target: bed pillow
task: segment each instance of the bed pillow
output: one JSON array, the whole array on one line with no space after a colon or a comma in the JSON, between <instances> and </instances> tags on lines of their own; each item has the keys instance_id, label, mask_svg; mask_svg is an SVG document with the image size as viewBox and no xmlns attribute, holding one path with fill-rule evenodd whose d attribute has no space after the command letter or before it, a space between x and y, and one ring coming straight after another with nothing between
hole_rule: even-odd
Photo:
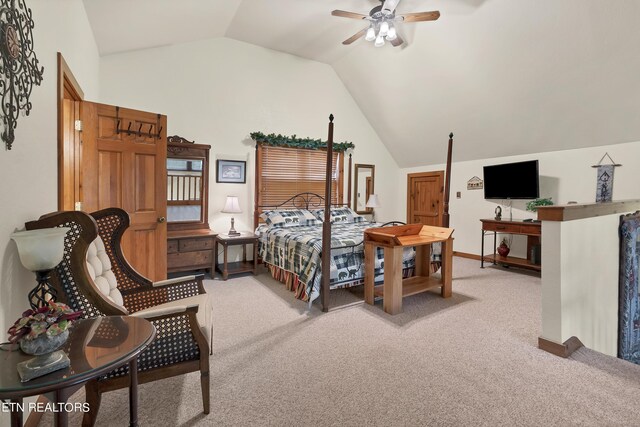
<instances>
[{"instance_id":1,"label":"bed pillow","mask_svg":"<svg viewBox=\"0 0 640 427\"><path fill-rule=\"evenodd\" d=\"M347 207L332 207L330 216L331 218L331 223L359 223L367 221L366 218L354 212L351 208ZM323 220L324 218L324 209L319 209L312 211L316 218Z\"/></svg>"},{"instance_id":2,"label":"bed pillow","mask_svg":"<svg viewBox=\"0 0 640 427\"><path fill-rule=\"evenodd\" d=\"M320 224L323 222L317 218L309 211L305 209L290 209L286 210L272 210L263 212L260 216L269 227L279 228L299 226L311 226Z\"/></svg>"}]
</instances>

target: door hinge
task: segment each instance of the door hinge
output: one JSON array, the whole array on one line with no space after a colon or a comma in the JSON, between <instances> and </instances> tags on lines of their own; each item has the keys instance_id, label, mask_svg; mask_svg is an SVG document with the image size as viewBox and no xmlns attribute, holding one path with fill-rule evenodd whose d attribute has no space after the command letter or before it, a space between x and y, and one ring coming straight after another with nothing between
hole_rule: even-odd
<instances>
[{"instance_id":1,"label":"door hinge","mask_svg":"<svg viewBox=\"0 0 640 427\"><path fill-rule=\"evenodd\" d=\"M75 203L74 207L76 211L81 211L82 209L82 202L75 202Z\"/></svg>"},{"instance_id":2,"label":"door hinge","mask_svg":"<svg viewBox=\"0 0 640 427\"><path fill-rule=\"evenodd\" d=\"M82 131L82 121L80 120L75 120L74 126L76 131Z\"/></svg>"}]
</instances>

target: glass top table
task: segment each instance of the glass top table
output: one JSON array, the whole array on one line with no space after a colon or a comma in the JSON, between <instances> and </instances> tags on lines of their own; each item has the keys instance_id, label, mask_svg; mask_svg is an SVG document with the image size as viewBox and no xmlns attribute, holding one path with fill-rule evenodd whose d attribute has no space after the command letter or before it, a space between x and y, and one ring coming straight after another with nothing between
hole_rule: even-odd
<instances>
[{"instance_id":1,"label":"glass top table","mask_svg":"<svg viewBox=\"0 0 640 427\"><path fill-rule=\"evenodd\" d=\"M64 403L77 388L84 383L128 363L130 368L131 378L130 397L131 425L137 425L137 356L155 339L155 327L145 319L126 316L109 316L75 321L70 331L69 338L62 348L70 359L70 367L22 383L17 370L17 364L34 357L19 351L0 351L0 399L12 401L12 425L21 425L21 411L14 411L25 397L53 392L54 400L59 403ZM67 424L67 412L56 412L56 424L62 426Z\"/></svg>"}]
</instances>

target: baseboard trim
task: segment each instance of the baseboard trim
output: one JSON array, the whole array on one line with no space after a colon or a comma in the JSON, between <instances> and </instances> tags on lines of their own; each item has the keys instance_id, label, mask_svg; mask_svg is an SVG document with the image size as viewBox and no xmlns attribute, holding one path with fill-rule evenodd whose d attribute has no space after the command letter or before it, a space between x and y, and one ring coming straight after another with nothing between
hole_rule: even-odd
<instances>
[{"instance_id":1,"label":"baseboard trim","mask_svg":"<svg viewBox=\"0 0 640 427\"><path fill-rule=\"evenodd\" d=\"M576 337L572 336L563 343L562 344L540 337L538 339L538 348L542 350L563 358L567 358L574 352L585 345Z\"/></svg>"},{"instance_id":2,"label":"baseboard trim","mask_svg":"<svg viewBox=\"0 0 640 427\"><path fill-rule=\"evenodd\" d=\"M481 256L479 255L474 254L470 253L455 251L453 251L453 256L457 256L463 258L471 259L479 261L481 260ZM485 262L493 262L493 257L485 256Z\"/></svg>"}]
</instances>

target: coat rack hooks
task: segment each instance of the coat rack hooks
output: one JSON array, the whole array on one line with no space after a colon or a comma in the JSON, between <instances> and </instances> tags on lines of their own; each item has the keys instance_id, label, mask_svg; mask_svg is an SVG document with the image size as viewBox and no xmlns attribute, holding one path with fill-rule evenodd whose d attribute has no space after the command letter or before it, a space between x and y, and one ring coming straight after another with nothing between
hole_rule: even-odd
<instances>
[{"instance_id":1,"label":"coat rack hooks","mask_svg":"<svg viewBox=\"0 0 640 427\"><path fill-rule=\"evenodd\" d=\"M158 125L151 123L149 125L149 132L142 132L142 129L145 123L139 122L139 126L137 131L131 129L133 121L129 121L128 124L127 129L121 129L121 120L119 116L120 107L116 106L116 119L117 123L116 128L116 134L125 133L128 135L135 135L139 138L142 137L146 137L156 139L160 139L163 127L160 125L157 133L153 132L154 127ZM161 116L162 115L158 114L158 124L160 120Z\"/></svg>"}]
</instances>

